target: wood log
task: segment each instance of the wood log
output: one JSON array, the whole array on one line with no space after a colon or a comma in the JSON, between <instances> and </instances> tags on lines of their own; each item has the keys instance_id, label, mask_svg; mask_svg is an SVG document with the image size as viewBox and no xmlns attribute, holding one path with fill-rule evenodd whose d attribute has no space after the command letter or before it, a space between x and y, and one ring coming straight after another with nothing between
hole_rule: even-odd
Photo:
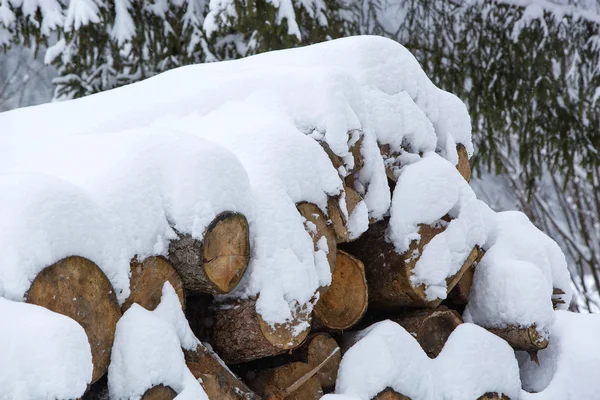
<instances>
[{"instance_id":1,"label":"wood log","mask_svg":"<svg viewBox=\"0 0 600 400\"><path fill-rule=\"evenodd\" d=\"M310 315L302 310L290 324L277 324L273 327L266 323L256 311L256 300L250 299L244 299L221 305L214 309L213 324L211 328L211 343L216 351L226 363L242 363L265 357L277 355L298 347L307 337L310 327Z\"/></svg>"},{"instance_id":2,"label":"wood log","mask_svg":"<svg viewBox=\"0 0 600 400\"><path fill-rule=\"evenodd\" d=\"M218 357L219 356L203 345L199 345L194 351L184 351L188 367L196 379L201 379L201 383L209 399L210 400L260 400L260 398L254 393L236 376L232 373Z\"/></svg>"},{"instance_id":3,"label":"wood log","mask_svg":"<svg viewBox=\"0 0 600 400\"><path fill-rule=\"evenodd\" d=\"M185 296L182 281L177 272L168 261L161 257L148 257L143 262L139 262L135 257L131 262L130 295L121 307L123 314L133 303L137 303L146 309L151 311L155 309L161 301L162 289L166 281L170 282L177 294L184 310L185 310Z\"/></svg>"},{"instance_id":4,"label":"wood log","mask_svg":"<svg viewBox=\"0 0 600 400\"><path fill-rule=\"evenodd\" d=\"M454 306L465 306L468 302L469 297L473 281L474 274L476 266L478 265L485 253L481 248L477 247L477 256L474 262L471 266L467 268L462 276L453 289L449 292L448 297L448 302Z\"/></svg>"},{"instance_id":5,"label":"wood log","mask_svg":"<svg viewBox=\"0 0 600 400\"><path fill-rule=\"evenodd\" d=\"M418 342L429 357L434 358L438 356L449 337L456 327L463 323L459 314L455 311L443 306L441 306L433 310L426 310L409 313L400 317L393 318L392 320L399 324L409 332Z\"/></svg>"},{"instance_id":6,"label":"wood log","mask_svg":"<svg viewBox=\"0 0 600 400\"><path fill-rule=\"evenodd\" d=\"M205 293L216 294L228 293L235 288L241 279L247 267L250 257L249 227L246 218L242 214L231 212L223 212L216 217L207 228L201 240L197 240L188 235L179 235L179 239L171 241L168 253L169 260L182 279L186 292L192 295Z\"/></svg>"},{"instance_id":7,"label":"wood log","mask_svg":"<svg viewBox=\"0 0 600 400\"><path fill-rule=\"evenodd\" d=\"M337 377L339 367L341 360L341 352L336 340L329 334L321 332L322 333L311 334L307 339L302 346L292 352L291 357L292 361L298 361L307 364L312 368L316 367L328 358L327 362L320 368L316 375L322 387L325 391L329 391L334 388Z\"/></svg>"},{"instance_id":8,"label":"wood log","mask_svg":"<svg viewBox=\"0 0 600 400\"><path fill-rule=\"evenodd\" d=\"M305 220L305 226L313 241L315 251L319 250L319 244L318 244L322 237L325 237L328 249L327 257L332 273L336 264L336 249L337 239L333 227L328 222L328 220L316 204L302 202L296 205L299 212Z\"/></svg>"},{"instance_id":9,"label":"wood log","mask_svg":"<svg viewBox=\"0 0 600 400\"><path fill-rule=\"evenodd\" d=\"M535 325L527 327L510 326L506 328L487 328L487 330L505 340L516 350L521 350L531 352L535 352L544 349L548 346L548 340L539 334Z\"/></svg>"},{"instance_id":10,"label":"wood log","mask_svg":"<svg viewBox=\"0 0 600 400\"><path fill-rule=\"evenodd\" d=\"M336 235L337 243L344 243L352 241L348 227L348 219L352 214L355 209L362 200L362 196L355 190L351 187L345 186L344 191L345 195L344 200L347 212L347 217L342 213L340 203L340 196L332 197L328 198L328 215L332 226Z\"/></svg>"},{"instance_id":11,"label":"wood log","mask_svg":"<svg viewBox=\"0 0 600 400\"><path fill-rule=\"evenodd\" d=\"M458 155L458 163L456 166L459 172L464 178L468 183L471 178L471 168L467 151L464 145L459 143L456 147Z\"/></svg>"},{"instance_id":12,"label":"wood log","mask_svg":"<svg viewBox=\"0 0 600 400\"><path fill-rule=\"evenodd\" d=\"M441 299L431 301L427 300L424 285L414 287L411 281L412 272L422 253L425 246L438 234L445 230L447 224L421 225L419 231L421 238L419 242L413 241L405 254L398 254L393 245L386 240L386 231L389 219L385 219L371 225L367 231L356 241L339 245L341 250L346 251L359 259L364 263L368 285L369 297L369 307L375 310L396 310L406 306L435 308L441 303ZM475 262L478 252L475 247L456 275L446 278L447 290L450 291L456 285L464 273Z\"/></svg>"},{"instance_id":13,"label":"wood log","mask_svg":"<svg viewBox=\"0 0 600 400\"><path fill-rule=\"evenodd\" d=\"M258 371L255 376L250 381L250 386L260 395L266 400L317 400L321 398L324 392L316 375L311 375L313 369L307 364L300 362L296 362L265 371Z\"/></svg>"},{"instance_id":14,"label":"wood log","mask_svg":"<svg viewBox=\"0 0 600 400\"><path fill-rule=\"evenodd\" d=\"M110 362L110 356L117 322L121 315L121 311L112 285L101 269L91 261L77 256L70 256L42 270L33 281L26 295L26 301L46 308L58 313L68 316L80 324L86 332L90 344L93 364L93 370L91 384L95 382L106 373Z\"/></svg>"},{"instance_id":15,"label":"wood log","mask_svg":"<svg viewBox=\"0 0 600 400\"><path fill-rule=\"evenodd\" d=\"M565 302L562 298L562 295L566 295L564 291L558 288L554 288L551 300L552 298L553 309L557 310L559 305L561 304L565 304Z\"/></svg>"},{"instance_id":16,"label":"wood log","mask_svg":"<svg viewBox=\"0 0 600 400\"><path fill-rule=\"evenodd\" d=\"M346 185L353 188L357 173L364 167L364 158L361 151L364 134L359 130L350 130L348 134L349 151L353 159L354 166L348 169L345 164L344 159L333 152L327 143L323 141L319 142L330 159L333 166L338 172Z\"/></svg>"},{"instance_id":17,"label":"wood log","mask_svg":"<svg viewBox=\"0 0 600 400\"><path fill-rule=\"evenodd\" d=\"M178 395L173 389L168 386L158 385L153 387L146 391L142 397L142 400L173 400Z\"/></svg>"},{"instance_id":18,"label":"wood log","mask_svg":"<svg viewBox=\"0 0 600 400\"><path fill-rule=\"evenodd\" d=\"M478 398L477 400L512 400L507 396L505 395L500 393L490 392L488 392Z\"/></svg>"},{"instance_id":19,"label":"wood log","mask_svg":"<svg viewBox=\"0 0 600 400\"><path fill-rule=\"evenodd\" d=\"M392 389L388 388L376 395L372 400L412 400L408 397L398 393Z\"/></svg>"},{"instance_id":20,"label":"wood log","mask_svg":"<svg viewBox=\"0 0 600 400\"><path fill-rule=\"evenodd\" d=\"M346 252L338 250L336 258L336 265L332 275L332 282L328 290L319 299L314 309L314 313L317 325L321 325L329 329L340 330L348 329L360 321L367 309L368 303L368 287L365 275L365 268L362 262Z\"/></svg>"}]
</instances>

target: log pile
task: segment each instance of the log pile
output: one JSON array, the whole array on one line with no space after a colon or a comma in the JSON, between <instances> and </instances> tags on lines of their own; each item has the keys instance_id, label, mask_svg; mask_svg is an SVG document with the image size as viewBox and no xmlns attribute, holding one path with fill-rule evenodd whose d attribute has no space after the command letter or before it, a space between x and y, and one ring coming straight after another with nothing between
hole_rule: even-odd
<instances>
[{"instance_id":1,"label":"log pile","mask_svg":"<svg viewBox=\"0 0 600 400\"><path fill-rule=\"evenodd\" d=\"M331 286L320 289L315 295L314 309L298 309L294 318L284 324L269 325L256 310L256 298L229 298L212 303L212 296L230 293L243 278L251 256L249 224L245 216L234 212L225 212L216 217L199 239L183 233L170 243L167 257L134 258L131 262L130 296L120 307L108 279L94 263L82 257L68 257L44 269L33 281L26 297L27 301L71 317L82 325L89 338L94 364L92 383L99 381L83 398L95 398L93 393L106 393L106 379L99 380L107 373L117 320L134 302L149 310L157 308L164 282L170 282L187 312L190 325L200 339L209 343L211 347L199 346L195 351L185 351L186 364L195 378L199 379L210 400L312 400L334 391L342 353L355 342L357 330L384 319L392 319L413 335L430 359L438 356L452 331L462 322L460 314L468 300L474 271L484 252L475 247L460 269L447 279L448 300L427 300L424 287L412 285L411 276L425 246L437 235L445 230L450 217L445 215L437 224L419 226L420 240L412 243L408 252L400 255L386 239L387 219L371 223L367 231L352 242L349 235L348 217L363 198L353 187L363 162L360 150L362 137L358 132L351 147L354 166L344 170L344 162L324 144L324 149L344 180L345 193L329 198L327 211L307 202L296 204L316 251L323 248L323 237L329 250L327 257L332 274ZM548 342L532 327L489 328L489 331L504 339L516 349L534 352L547 346ZM147 390L142 399L173 399L177 393L170 387L157 385ZM470 179L470 168L465 149L459 144L459 162L457 167L465 179ZM374 399L385 400L409 399L389 388L384 388ZM509 399L498 394L482 393L480 399L496 398ZM392 185L395 177L390 169L388 176ZM558 291L555 301L560 302Z\"/></svg>"}]
</instances>

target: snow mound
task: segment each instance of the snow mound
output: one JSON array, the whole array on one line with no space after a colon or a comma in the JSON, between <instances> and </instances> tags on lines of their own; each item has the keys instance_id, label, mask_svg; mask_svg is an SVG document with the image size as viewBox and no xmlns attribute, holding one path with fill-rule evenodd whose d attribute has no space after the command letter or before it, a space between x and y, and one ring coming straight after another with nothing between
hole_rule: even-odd
<instances>
[{"instance_id":1,"label":"snow mound","mask_svg":"<svg viewBox=\"0 0 600 400\"><path fill-rule=\"evenodd\" d=\"M191 332L185 321L185 328L182 324L185 319L175 291L167 281L164 286L161 302L155 311L149 311L134 303L124 314L117 324L108 375L108 386L111 399L124 399L141 398L148 389L161 384L170 387L179 394L178 399L208 399L200 384L186 366L182 346L190 346L198 341Z\"/></svg>"},{"instance_id":2,"label":"snow mound","mask_svg":"<svg viewBox=\"0 0 600 400\"><path fill-rule=\"evenodd\" d=\"M506 342L485 330L473 324L462 324L451 334L442 351L435 360L429 359L416 340L402 326L390 321L383 321L368 328L359 334L359 339L343 356L336 384L336 394L324 396L322 400L368 400L387 388L414 399L431 400L435 399L452 400L473 399L489 392L503 393L514 399L519 399L521 388L518 364L513 351Z\"/></svg>"},{"instance_id":3,"label":"snow mound","mask_svg":"<svg viewBox=\"0 0 600 400\"><path fill-rule=\"evenodd\" d=\"M93 368L91 350L84 329L72 319L35 305L11 301L0 297L0 370L0 400L30 400L56 398L81 398L91 380Z\"/></svg>"},{"instance_id":4,"label":"snow mound","mask_svg":"<svg viewBox=\"0 0 600 400\"><path fill-rule=\"evenodd\" d=\"M548 400L552 399L571 400L589 398L596 398L600 392L600 382L597 377L600 369L600 345L598 341L600 334L600 316L595 314L579 314L566 311L556 311L555 321L550 331L551 340L547 348L538 352L540 366L530 360L528 354L518 354L521 367L521 377L524 388L534 393L523 393L523 400Z\"/></svg>"}]
</instances>

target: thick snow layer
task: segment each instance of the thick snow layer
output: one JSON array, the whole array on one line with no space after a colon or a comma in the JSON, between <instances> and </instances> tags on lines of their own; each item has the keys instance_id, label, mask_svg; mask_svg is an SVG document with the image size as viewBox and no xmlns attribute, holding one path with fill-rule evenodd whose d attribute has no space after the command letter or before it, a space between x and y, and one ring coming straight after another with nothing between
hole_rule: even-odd
<instances>
[{"instance_id":1,"label":"thick snow layer","mask_svg":"<svg viewBox=\"0 0 600 400\"><path fill-rule=\"evenodd\" d=\"M0 400L31 400L57 398L81 398L91 380L93 367L90 346L84 330L78 323L67 317L38 306L19 302L14 302L0 297Z\"/></svg>"},{"instance_id":2,"label":"thick snow layer","mask_svg":"<svg viewBox=\"0 0 600 400\"><path fill-rule=\"evenodd\" d=\"M303 201L315 202L324 212L327 197L342 194L341 178L355 165L349 150L361 133L364 164L354 187L365 199L349 219L350 234L355 238L368 227L368 218L380 219L389 209L391 198L378 143L389 145L394 153L418 158L418 153L435 150L455 164L457 159L455 143L462 143L472 152L470 118L461 100L435 87L409 52L398 43L379 37L354 37L298 49L268 53L238 61L191 66L171 71L142 82L81 99L0 114L0 173L30 171L54 176L72 183L89 200L88 208L104 215L116 239L98 245L94 235L105 235L106 228L92 234L77 230L77 215L66 216L58 236L71 232L99 253L80 254L81 245L63 249L48 236L40 247L47 249L43 256L23 262L16 258L8 267L19 279L4 284L15 298L20 296L35 273L66 253L83 255L95 261L109 275L121 301L128 296L127 263L132 256L163 255L176 230L198 236L217 211L228 209L244 212L250 220L253 251L249 271L235 294L260 297L256 306L266 321L273 323L288 320L297 308L308 306L319 286L328 284L331 278L324 261L325 246L315 252L294 204ZM338 172L333 170L318 142L323 142L345 162ZM23 235L20 243L12 242L17 250L32 247ZM38 231L45 231L50 219L37 220ZM192 135L216 142L220 147Z\"/></svg>"},{"instance_id":3,"label":"thick snow layer","mask_svg":"<svg viewBox=\"0 0 600 400\"><path fill-rule=\"evenodd\" d=\"M476 196L454 165L433 152L429 152L415 162L402 168L394 192L390 214L389 237L399 253L405 253L413 240L420 240L418 229L419 224L434 224L447 214L453 218L444 232L437 235L424 248L423 253L417 262L411 279L414 285L425 284L427 297L432 300L446 297L446 279L456 273L461 267L475 246L484 244L486 239L485 225Z\"/></svg>"},{"instance_id":4,"label":"thick snow layer","mask_svg":"<svg viewBox=\"0 0 600 400\"><path fill-rule=\"evenodd\" d=\"M551 339L548 347L538 352L540 366L530 360L528 354L519 354L523 387L529 391L538 393L523 393L523 400L552 400L557 399L566 400L587 399L597 398L600 391L600 381L597 376L600 369L600 316L595 314L579 314L566 311L556 311L555 321L550 331Z\"/></svg>"},{"instance_id":5,"label":"thick snow layer","mask_svg":"<svg viewBox=\"0 0 600 400\"><path fill-rule=\"evenodd\" d=\"M208 399L200 384L193 376L186 365L182 347L193 348L199 343L190 330L173 287L167 281L163 288L161 302L155 311L149 311L134 303L125 313L117 324L108 375L108 386L111 399L126 399L139 398L150 388L161 384L170 387L178 393L177 399Z\"/></svg>"},{"instance_id":6,"label":"thick snow layer","mask_svg":"<svg viewBox=\"0 0 600 400\"><path fill-rule=\"evenodd\" d=\"M435 399L450 400L475 399L487 392L503 393L514 399L519 399L521 388L518 364L512 349L506 342L485 330L473 324L462 324L452 333L442 351L435 360L429 359L416 340L402 327L392 321L383 321L368 328L360 334L360 339L343 356L336 384L336 394L322 397L331 400L369 400L384 389L391 388L397 392L414 399L431 400Z\"/></svg>"}]
</instances>

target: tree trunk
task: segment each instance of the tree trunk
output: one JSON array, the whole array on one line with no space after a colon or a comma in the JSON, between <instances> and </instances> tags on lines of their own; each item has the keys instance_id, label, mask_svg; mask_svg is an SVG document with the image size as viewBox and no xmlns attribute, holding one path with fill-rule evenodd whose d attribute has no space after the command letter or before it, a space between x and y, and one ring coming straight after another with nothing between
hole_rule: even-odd
<instances>
[{"instance_id":1,"label":"tree trunk","mask_svg":"<svg viewBox=\"0 0 600 400\"><path fill-rule=\"evenodd\" d=\"M329 217L336 235L337 243L344 243L352 241L348 227L348 220L359 203L363 200L359 193L349 186L345 186L345 202L347 213L347 217L343 215L339 202L340 202L340 197L330 197L328 200L328 209Z\"/></svg>"},{"instance_id":2,"label":"tree trunk","mask_svg":"<svg viewBox=\"0 0 600 400\"><path fill-rule=\"evenodd\" d=\"M131 262L130 295L122 306L123 314L133 303L137 303L146 309L152 311L157 307L161 300L162 290L164 283L168 281L174 288L178 296L183 309L185 310L185 296L182 281L177 272L168 261L161 257L148 257L143 262L139 262L135 257Z\"/></svg>"},{"instance_id":3,"label":"tree trunk","mask_svg":"<svg viewBox=\"0 0 600 400\"><path fill-rule=\"evenodd\" d=\"M399 324L409 332L419 343L425 352L430 358L434 358L438 356L450 335L459 324L463 323L459 314L453 310L449 310L447 307L441 306L433 310L426 310L410 313L406 315L391 319L395 322Z\"/></svg>"},{"instance_id":4,"label":"tree trunk","mask_svg":"<svg viewBox=\"0 0 600 400\"><path fill-rule=\"evenodd\" d=\"M160 385L158 385L153 387L146 391L142 397L142 400L173 400L178 395L171 387Z\"/></svg>"},{"instance_id":5,"label":"tree trunk","mask_svg":"<svg viewBox=\"0 0 600 400\"><path fill-rule=\"evenodd\" d=\"M388 388L376 395L372 400L411 400L410 398L396 392L392 389Z\"/></svg>"},{"instance_id":6,"label":"tree trunk","mask_svg":"<svg viewBox=\"0 0 600 400\"><path fill-rule=\"evenodd\" d=\"M341 350L336 351L339 347L335 339L330 335L326 333L311 334L301 347L293 351L291 356L292 360L302 362L307 364L312 368L316 367L329 357L329 360L320 369L315 375L319 380L322 388L327 391L334 389L335 384L341 359Z\"/></svg>"},{"instance_id":7,"label":"tree trunk","mask_svg":"<svg viewBox=\"0 0 600 400\"><path fill-rule=\"evenodd\" d=\"M188 367L196 379L202 379L201 383L207 395L210 400L260 400L260 398L255 394L225 366L216 354L203 345L199 345L194 351L184 351L186 358Z\"/></svg>"},{"instance_id":8,"label":"tree trunk","mask_svg":"<svg viewBox=\"0 0 600 400\"><path fill-rule=\"evenodd\" d=\"M344 251L338 250L336 258L336 265L332 275L332 282L328 290L321 296L314 309L314 313L317 325L321 325L329 329L342 330L350 328L360 321L366 311L368 303L368 288L365 276L365 269L362 262Z\"/></svg>"},{"instance_id":9,"label":"tree trunk","mask_svg":"<svg viewBox=\"0 0 600 400\"><path fill-rule=\"evenodd\" d=\"M41 306L58 313L68 316L80 324L84 329L90 343L93 365L92 384L107 372L117 322L121 315L121 311L112 286L109 280L99 267L89 260L76 256L70 256L42 270L36 277L26 295L27 302Z\"/></svg>"},{"instance_id":10,"label":"tree trunk","mask_svg":"<svg viewBox=\"0 0 600 400\"><path fill-rule=\"evenodd\" d=\"M505 340L516 350L521 350L531 352L536 352L545 348L548 346L548 340L540 336L535 326L535 325L523 328L523 327L510 326L506 328L487 328L487 330Z\"/></svg>"},{"instance_id":11,"label":"tree trunk","mask_svg":"<svg viewBox=\"0 0 600 400\"><path fill-rule=\"evenodd\" d=\"M393 245L386 240L386 231L389 219L387 218L369 226L368 230L357 241L340 245L341 249L360 259L365 265L369 296L369 306L376 310L388 311L401 308L406 306L435 308L441 303L441 299L431 301L427 300L425 293L425 287L422 285L414 287L411 281L412 272L422 253L425 246L438 234L445 230L445 225L420 225L419 232L421 238L419 242L413 241L405 254L398 254ZM478 253L475 247L459 271L446 279L448 293L456 285L464 273L474 262ZM413 254L418 254L414 258Z\"/></svg>"},{"instance_id":12,"label":"tree trunk","mask_svg":"<svg viewBox=\"0 0 600 400\"><path fill-rule=\"evenodd\" d=\"M266 323L255 310L257 300L245 299L222 305L214 311L212 331L212 343L217 353L228 363L240 363L280 354L297 347L302 343L308 334L310 327L310 316L306 312L298 314L292 323L283 325L277 324L273 327Z\"/></svg>"},{"instance_id":13,"label":"tree trunk","mask_svg":"<svg viewBox=\"0 0 600 400\"><path fill-rule=\"evenodd\" d=\"M170 242L168 259L180 275L187 293L194 295L203 293L218 294L228 293L234 289L241 279L247 267L250 256L249 229L247 220L242 214L231 212L225 212L218 215L207 228L201 240L197 240L188 235L182 235L176 240Z\"/></svg>"},{"instance_id":14,"label":"tree trunk","mask_svg":"<svg viewBox=\"0 0 600 400\"><path fill-rule=\"evenodd\" d=\"M320 209L315 204L304 202L302 202L296 205L299 212L305 220L305 228L313 240L314 248L315 251L319 250L319 244L318 244L322 237L325 237L328 249L327 259L330 266L330 269L333 273L336 263L336 247L337 241L334 229Z\"/></svg>"},{"instance_id":15,"label":"tree trunk","mask_svg":"<svg viewBox=\"0 0 600 400\"><path fill-rule=\"evenodd\" d=\"M250 383L253 389L266 400L318 400L324 395L318 378L314 375L309 378L297 388L292 388L297 382L310 374L312 367L307 364L299 362L295 362L280 367L264 371L258 371Z\"/></svg>"},{"instance_id":16,"label":"tree trunk","mask_svg":"<svg viewBox=\"0 0 600 400\"><path fill-rule=\"evenodd\" d=\"M469 183L471 176L471 168L468 156L466 149L463 144L458 144L456 148L458 155L458 163L456 166L459 172L464 178Z\"/></svg>"}]
</instances>

